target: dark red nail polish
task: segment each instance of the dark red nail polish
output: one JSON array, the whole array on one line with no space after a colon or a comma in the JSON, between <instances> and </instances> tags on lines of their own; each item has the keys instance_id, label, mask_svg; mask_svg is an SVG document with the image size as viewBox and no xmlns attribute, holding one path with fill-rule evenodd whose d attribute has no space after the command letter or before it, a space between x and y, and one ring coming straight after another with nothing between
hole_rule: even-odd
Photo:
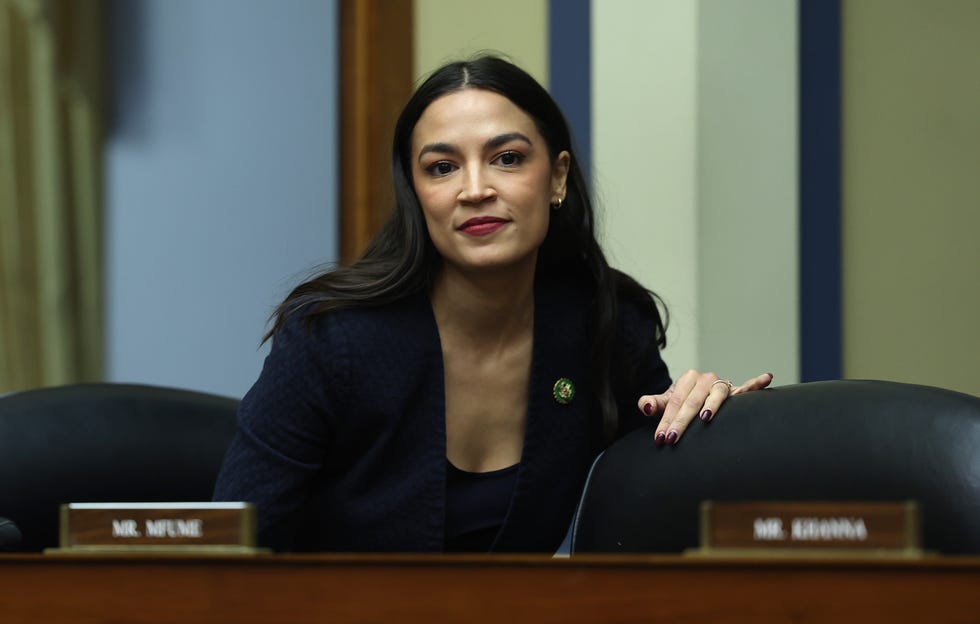
<instances>
[{"instance_id":1,"label":"dark red nail polish","mask_svg":"<svg viewBox=\"0 0 980 624\"><path fill-rule=\"evenodd\" d=\"M710 409L706 409L700 414L700 418L703 422L707 422L711 420L712 416L712 412Z\"/></svg>"},{"instance_id":2,"label":"dark red nail polish","mask_svg":"<svg viewBox=\"0 0 980 624\"><path fill-rule=\"evenodd\" d=\"M662 432L658 432L655 437L655 445L659 447L664 445L665 441L665 434Z\"/></svg>"},{"instance_id":3,"label":"dark red nail polish","mask_svg":"<svg viewBox=\"0 0 980 624\"><path fill-rule=\"evenodd\" d=\"M666 444L673 445L677 441L678 435L676 431L672 430L666 435Z\"/></svg>"},{"instance_id":4,"label":"dark red nail polish","mask_svg":"<svg viewBox=\"0 0 980 624\"><path fill-rule=\"evenodd\" d=\"M653 406L650 402L646 402L643 406L642 411L648 416L652 415L653 413Z\"/></svg>"}]
</instances>

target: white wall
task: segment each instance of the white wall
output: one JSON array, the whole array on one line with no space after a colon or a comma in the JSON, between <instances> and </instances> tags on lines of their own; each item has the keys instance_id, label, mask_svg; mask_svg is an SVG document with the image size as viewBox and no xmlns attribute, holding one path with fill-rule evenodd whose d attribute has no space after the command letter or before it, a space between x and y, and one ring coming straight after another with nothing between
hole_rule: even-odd
<instances>
[{"instance_id":1,"label":"white wall","mask_svg":"<svg viewBox=\"0 0 980 624\"><path fill-rule=\"evenodd\" d=\"M699 17L698 102L698 316L700 365L740 380L768 371L774 372L777 384L796 383L800 374L799 340L798 57L797 3L780 0L701 0Z\"/></svg>"},{"instance_id":2,"label":"white wall","mask_svg":"<svg viewBox=\"0 0 980 624\"><path fill-rule=\"evenodd\" d=\"M672 318L664 357L674 375L698 364L697 151L697 3L681 0L605 0L592 2L593 176L604 246L613 265L629 273L664 298Z\"/></svg>"},{"instance_id":3,"label":"white wall","mask_svg":"<svg viewBox=\"0 0 980 624\"><path fill-rule=\"evenodd\" d=\"M337 258L336 151L337 22L335 0L293 0L281 3L257 0L129 0L112 4L110 121L106 149L107 377L111 380L171 385L241 397L258 375L265 350L258 347L271 309L311 266Z\"/></svg>"},{"instance_id":4,"label":"white wall","mask_svg":"<svg viewBox=\"0 0 980 624\"><path fill-rule=\"evenodd\" d=\"M739 381L766 371L774 372L777 384L795 383L799 378L797 183L797 123L796 4L779 0L604 0L592 2L593 50L593 127L594 169L599 205L604 208L604 242L612 262L664 297L672 316L664 358L675 375L690 367L713 371Z\"/></svg>"}]
</instances>

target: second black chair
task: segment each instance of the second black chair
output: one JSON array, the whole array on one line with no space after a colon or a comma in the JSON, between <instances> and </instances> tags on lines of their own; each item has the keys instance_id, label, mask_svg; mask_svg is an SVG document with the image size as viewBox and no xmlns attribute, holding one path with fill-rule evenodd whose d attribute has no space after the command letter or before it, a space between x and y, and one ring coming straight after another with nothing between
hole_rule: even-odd
<instances>
[{"instance_id":1,"label":"second black chair","mask_svg":"<svg viewBox=\"0 0 980 624\"><path fill-rule=\"evenodd\" d=\"M731 397L707 428L695 422L676 447L656 448L650 427L631 433L607 449L594 465L572 528L571 552L678 552L699 546L699 507L702 500L733 501L918 501L922 512L923 548L944 553L980 553L980 398L939 388L880 381L826 381L780 387Z\"/></svg>"},{"instance_id":2,"label":"second black chair","mask_svg":"<svg viewBox=\"0 0 980 624\"><path fill-rule=\"evenodd\" d=\"M13 522L23 535L19 550L36 551L58 545L59 505L71 502L210 501L214 482L227 446L235 432L236 399L186 390L143 385L103 383L70 385L25 391L0 397L0 515Z\"/></svg>"}]
</instances>

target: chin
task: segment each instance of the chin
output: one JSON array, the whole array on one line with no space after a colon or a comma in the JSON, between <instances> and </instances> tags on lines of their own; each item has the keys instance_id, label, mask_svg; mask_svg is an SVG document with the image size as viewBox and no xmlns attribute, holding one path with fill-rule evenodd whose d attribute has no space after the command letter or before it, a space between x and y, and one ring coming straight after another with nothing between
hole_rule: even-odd
<instances>
[{"instance_id":1,"label":"chin","mask_svg":"<svg viewBox=\"0 0 980 624\"><path fill-rule=\"evenodd\" d=\"M519 256L509 255L496 255L466 258L464 258L461 262L455 263L459 270L467 272L477 272L492 273L502 271L533 270L535 265L534 258L526 255Z\"/></svg>"}]
</instances>

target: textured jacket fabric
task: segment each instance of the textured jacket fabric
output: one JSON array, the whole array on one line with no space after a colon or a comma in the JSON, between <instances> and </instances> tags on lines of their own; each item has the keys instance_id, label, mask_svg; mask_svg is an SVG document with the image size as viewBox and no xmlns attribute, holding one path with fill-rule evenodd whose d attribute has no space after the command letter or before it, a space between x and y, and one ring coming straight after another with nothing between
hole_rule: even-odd
<instances>
[{"instance_id":1,"label":"textured jacket fabric","mask_svg":"<svg viewBox=\"0 0 980 624\"><path fill-rule=\"evenodd\" d=\"M241 402L237 433L227 453L214 493L215 500L253 501L259 509L259 543L279 550L441 552L444 541L446 446L443 361L438 333L428 296L416 295L382 307L340 311L317 317L309 327L294 315L275 336L260 377ZM491 549L497 552L554 552L566 532L591 462L603 446L601 415L587 376L587 294L575 285L538 284L535 289L534 341L525 440L514 491L507 517ZM618 379L622 434L646 422L635 407L639 394L663 392L671 383L654 341L654 323L629 305L620 305L616 358L626 358L623 368L635 373L635 382L625 385ZM561 405L552 395L556 380L569 378L577 390L571 403Z\"/></svg>"}]
</instances>

